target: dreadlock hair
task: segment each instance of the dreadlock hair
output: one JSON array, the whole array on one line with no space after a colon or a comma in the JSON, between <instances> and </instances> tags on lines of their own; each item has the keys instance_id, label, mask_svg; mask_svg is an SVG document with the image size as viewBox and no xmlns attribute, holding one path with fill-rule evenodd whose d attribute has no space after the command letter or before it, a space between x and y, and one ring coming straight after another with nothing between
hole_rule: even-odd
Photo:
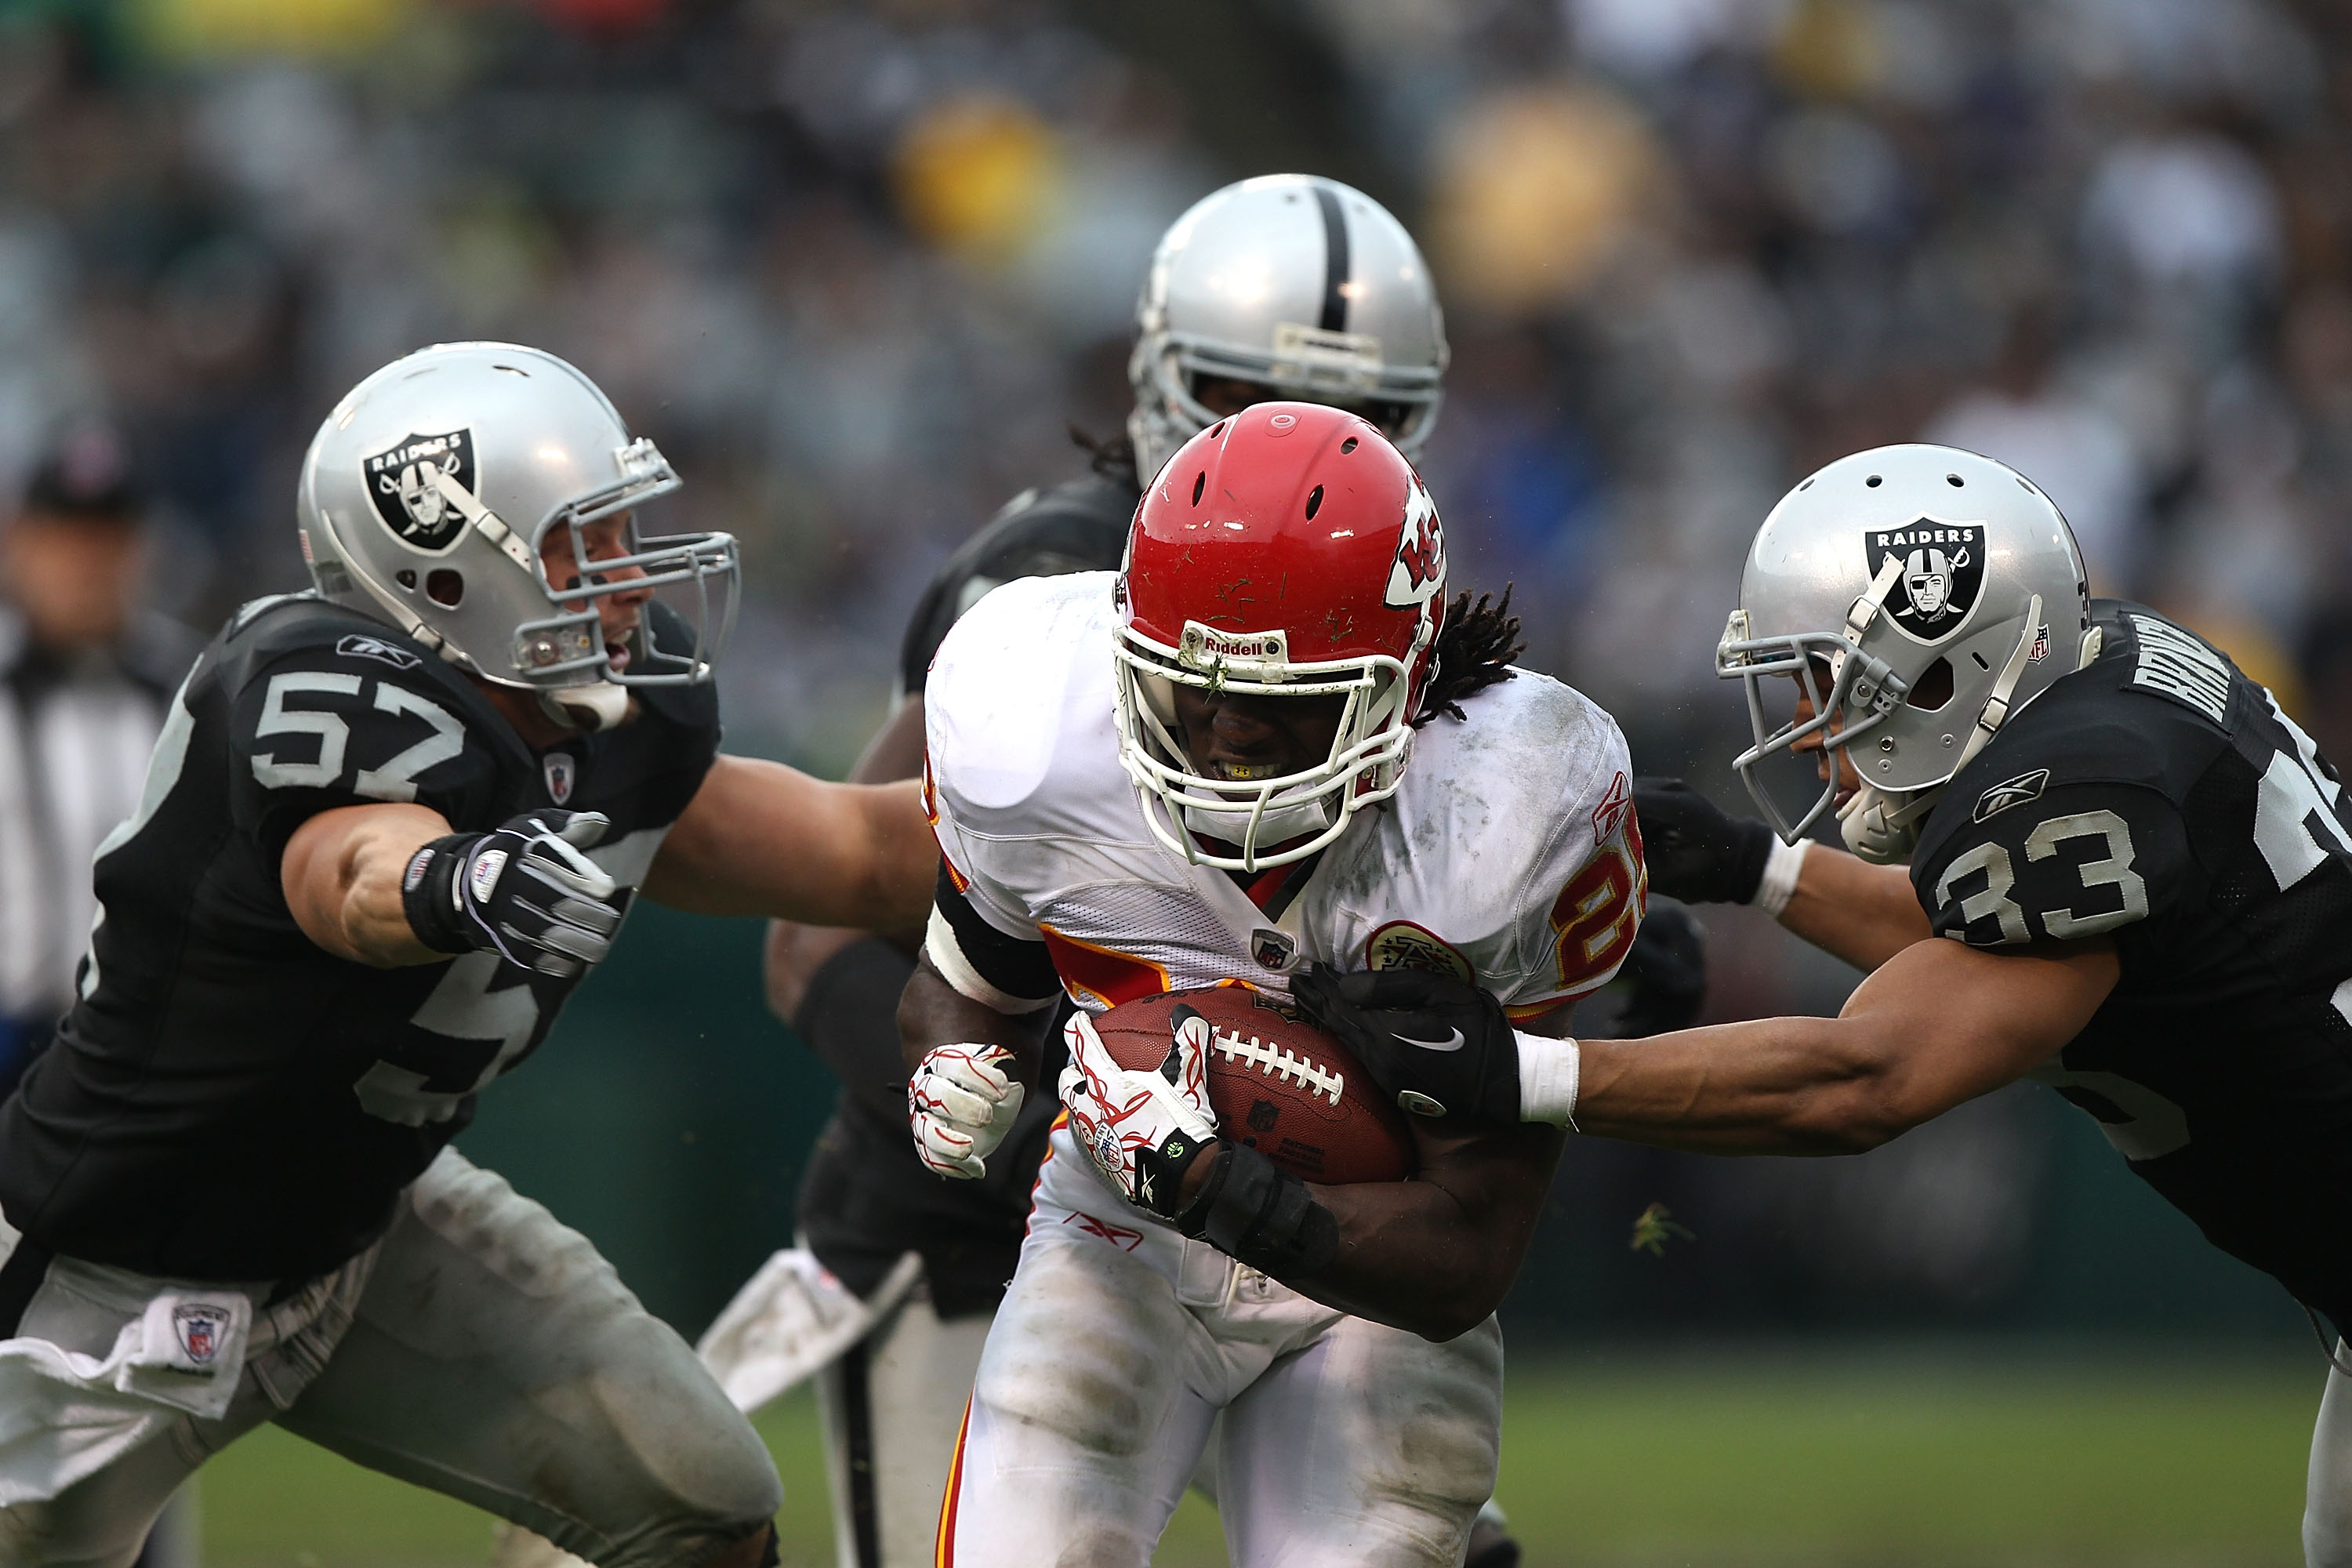
<instances>
[{"instance_id":1,"label":"dreadlock hair","mask_svg":"<svg viewBox=\"0 0 2352 1568\"><path fill-rule=\"evenodd\" d=\"M1417 728L1443 714L1459 721L1466 717L1459 703L1486 688L1515 677L1509 662L1524 650L1519 618L1508 613L1513 585L1507 584L1498 603L1482 593L1474 605L1466 590L1450 605L1436 645L1433 671L1419 713L1411 721Z\"/></svg>"},{"instance_id":2,"label":"dreadlock hair","mask_svg":"<svg viewBox=\"0 0 2352 1568\"><path fill-rule=\"evenodd\" d=\"M1098 438L1071 422L1065 425L1072 442L1089 454L1089 466L1095 473L1109 479L1133 482L1136 476L1136 453L1130 437L1123 432L1108 439Z\"/></svg>"}]
</instances>

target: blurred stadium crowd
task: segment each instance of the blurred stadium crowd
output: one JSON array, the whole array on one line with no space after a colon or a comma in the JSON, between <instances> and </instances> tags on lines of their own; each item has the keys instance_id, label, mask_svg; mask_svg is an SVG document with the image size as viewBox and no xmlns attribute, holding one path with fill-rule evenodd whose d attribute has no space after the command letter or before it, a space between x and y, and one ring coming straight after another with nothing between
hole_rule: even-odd
<instances>
[{"instance_id":1,"label":"blurred stadium crowd","mask_svg":"<svg viewBox=\"0 0 2352 1568\"><path fill-rule=\"evenodd\" d=\"M2325 0L1207 0L1175 7L1138 0L18 0L0 12L0 496L67 430L99 420L124 430L157 500L157 595L194 625L302 576L287 526L297 458L333 397L374 365L428 341L486 336L539 343L582 364L688 476L679 512L744 537L748 612L724 676L732 746L840 768L885 707L901 622L937 561L1010 495L1081 469L1066 428L1118 432L1133 293L1153 239L1192 198L1239 174L1302 166L1362 185L1423 236L1450 317L1450 399L1425 460L1469 585L1516 582L1535 663L1581 685L1618 712L1645 771L1688 773L1725 798L1738 708L1709 670L1746 540L1789 483L1845 450L1925 436L2002 457L2042 482L2074 521L2099 591L2147 598L2210 632L2339 756L2352 755L2352 15ZM2024 1267L2046 1126L2000 1100L1837 1174L1809 1167L1684 1182L1700 1228L1837 1229L1897 1300L1995 1301ZM1717 945L1717 1011L1832 1005L1849 979L1734 919ZM1579 1152L1592 1181L1657 1186L1664 1155Z\"/></svg>"}]
</instances>

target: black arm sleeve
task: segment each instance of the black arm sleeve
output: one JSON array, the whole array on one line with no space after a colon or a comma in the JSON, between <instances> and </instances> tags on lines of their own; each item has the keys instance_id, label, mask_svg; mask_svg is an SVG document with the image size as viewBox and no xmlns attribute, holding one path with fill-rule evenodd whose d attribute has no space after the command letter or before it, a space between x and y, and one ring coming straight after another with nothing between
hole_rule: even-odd
<instances>
[{"instance_id":1,"label":"black arm sleeve","mask_svg":"<svg viewBox=\"0 0 2352 1568\"><path fill-rule=\"evenodd\" d=\"M962 956L982 979L1003 994L1026 1001L1048 999L1059 993L1061 984L1045 942L1010 937L993 927L973 908L943 858L935 893L935 905L949 926Z\"/></svg>"}]
</instances>

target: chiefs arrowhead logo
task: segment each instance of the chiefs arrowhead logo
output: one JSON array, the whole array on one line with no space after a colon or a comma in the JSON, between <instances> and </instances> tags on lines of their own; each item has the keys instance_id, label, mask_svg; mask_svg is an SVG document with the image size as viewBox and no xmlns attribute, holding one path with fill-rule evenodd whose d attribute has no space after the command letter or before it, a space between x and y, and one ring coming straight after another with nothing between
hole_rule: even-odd
<instances>
[{"instance_id":1,"label":"chiefs arrowhead logo","mask_svg":"<svg viewBox=\"0 0 2352 1568\"><path fill-rule=\"evenodd\" d=\"M1433 498L1416 477L1407 503L1400 534L1398 551L1384 594L1384 603L1391 608L1406 608L1426 604L1444 593L1446 565L1443 527Z\"/></svg>"}]
</instances>

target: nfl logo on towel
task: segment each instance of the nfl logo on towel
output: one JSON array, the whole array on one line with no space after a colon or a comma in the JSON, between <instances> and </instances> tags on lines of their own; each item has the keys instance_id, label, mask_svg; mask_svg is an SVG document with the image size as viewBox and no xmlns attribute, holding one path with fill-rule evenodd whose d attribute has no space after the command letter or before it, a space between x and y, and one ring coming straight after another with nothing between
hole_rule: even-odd
<instances>
[{"instance_id":1,"label":"nfl logo on towel","mask_svg":"<svg viewBox=\"0 0 2352 1568\"><path fill-rule=\"evenodd\" d=\"M218 1352L222 1335L227 1326L219 1308L200 1303L183 1305L174 1309L173 1321L179 1345L191 1363L199 1368L210 1366Z\"/></svg>"}]
</instances>

